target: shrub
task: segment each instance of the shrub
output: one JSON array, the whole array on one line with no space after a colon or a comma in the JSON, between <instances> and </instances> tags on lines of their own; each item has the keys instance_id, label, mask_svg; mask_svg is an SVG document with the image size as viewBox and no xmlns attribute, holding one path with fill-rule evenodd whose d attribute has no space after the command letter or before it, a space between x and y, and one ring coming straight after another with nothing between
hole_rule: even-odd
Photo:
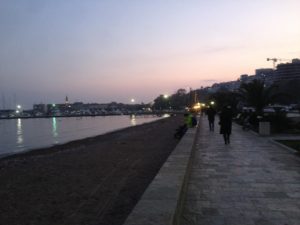
<instances>
[{"instance_id":1,"label":"shrub","mask_svg":"<svg viewBox=\"0 0 300 225\"><path fill-rule=\"evenodd\" d=\"M291 123L290 119L286 117L286 113L284 112L275 112L277 113L267 115L263 117L263 121L269 121L271 125L271 132L274 133L279 133L287 130L291 128Z\"/></svg>"}]
</instances>

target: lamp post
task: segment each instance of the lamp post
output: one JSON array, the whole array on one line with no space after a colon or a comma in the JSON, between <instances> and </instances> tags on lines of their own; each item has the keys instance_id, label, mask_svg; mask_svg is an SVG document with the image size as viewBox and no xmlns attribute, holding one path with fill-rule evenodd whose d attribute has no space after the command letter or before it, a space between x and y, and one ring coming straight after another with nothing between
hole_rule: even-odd
<instances>
[{"instance_id":1,"label":"lamp post","mask_svg":"<svg viewBox=\"0 0 300 225\"><path fill-rule=\"evenodd\" d=\"M163 97L167 103L168 110L172 109L171 108L170 100L170 96L168 94L164 94Z\"/></svg>"}]
</instances>

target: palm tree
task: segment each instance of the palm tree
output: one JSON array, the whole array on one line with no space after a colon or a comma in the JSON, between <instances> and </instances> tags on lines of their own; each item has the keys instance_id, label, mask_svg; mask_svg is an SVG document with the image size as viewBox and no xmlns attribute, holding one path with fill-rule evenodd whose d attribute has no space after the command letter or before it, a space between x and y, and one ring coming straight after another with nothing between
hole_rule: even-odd
<instances>
[{"instance_id":1,"label":"palm tree","mask_svg":"<svg viewBox=\"0 0 300 225\"><path fill-rule=\"evenodd\" d=\"M250 83L242 83L239 90L239 96L241 99L243 101L249 106L255 107L257 114L261 115L264 107L274 102L279 95L278 93L275 93L275 90L276 86L272 85L268 87L266 87L263 81L259 80L254 80Z\"/></svg>"}]
</instances>

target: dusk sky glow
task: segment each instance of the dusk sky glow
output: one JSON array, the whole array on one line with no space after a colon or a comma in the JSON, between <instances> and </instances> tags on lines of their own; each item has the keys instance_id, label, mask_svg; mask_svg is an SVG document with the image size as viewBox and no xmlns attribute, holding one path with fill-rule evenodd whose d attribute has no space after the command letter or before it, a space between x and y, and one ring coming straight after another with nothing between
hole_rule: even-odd
<instances>
[{"instance_id":1,"label":"dusk sky glow","mask_svg":"<svg viewBox=\"0 0 300 225\"><path fill-rule=\"evenodd\" d=\"M30 109L33 103L61 103L68 94L70 102L76 101L106 103L113 101L128 103L133 98L138 102L148 103L160 94L173 94L177 89L190 87L194 89L220 82L238 79L241 74L253 74L256 68L272 68L272 63L265 60L269 57L291 59L300 57L300 0L255 0L249 1L223 0L199 1L163 0L53 0L49 1L33 0L0 0L0 95L0 109L3 109L3 98L7 107L13 107L14 101Z\"/></svg>"}]
</instances>

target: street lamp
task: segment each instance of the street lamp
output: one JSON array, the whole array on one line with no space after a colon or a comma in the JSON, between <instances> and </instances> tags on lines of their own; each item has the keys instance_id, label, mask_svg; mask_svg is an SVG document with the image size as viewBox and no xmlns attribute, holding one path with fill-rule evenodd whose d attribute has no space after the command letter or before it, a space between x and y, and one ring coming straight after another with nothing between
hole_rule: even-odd
<instances>
[{"instance_id":1,"label":"street lamp","mask_svg":"<svg viewBox=\"0 0 300 225\"><path fill-rule=\"evenodd\" d=\"M21 113L21 107L22 109L21 105L18 104L16 107L16 109L15 113L17 114Z\"/></svg>"},{"instance_id":2,"label":"street lamp","mask_svg":"<svg viewBox=\"0 0 300 225\"><path fill-rule=\"evenodd\" d=\"M213 101L211 101L210 104L213 105L216 103Z\"/></svg>"},{"instance_id":3,"label":"street lamp","mask_svg":"<svg viewBox=\"0 0 300 225\"><path fill-rule=\"evenodd\" d=\"M135 101L136 100L132 98L131 101L131 103L134 103Z\"/></svg>"}]
</instances>

